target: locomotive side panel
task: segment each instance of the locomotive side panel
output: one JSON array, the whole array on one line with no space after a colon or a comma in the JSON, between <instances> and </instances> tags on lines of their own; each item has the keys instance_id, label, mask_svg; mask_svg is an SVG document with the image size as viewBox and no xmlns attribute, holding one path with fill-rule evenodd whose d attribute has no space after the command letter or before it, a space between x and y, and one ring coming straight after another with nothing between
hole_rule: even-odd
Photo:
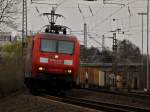
<instances>
[{"instance_id":1,"label":"locomotive side panel","mask_svg":"<svg viewBox=\"0 0 150 112\"><path fill-rule=\"evenodd\" d=\"M78 39L76 42L75 50L74 63L75 68L74 79L76 82L78 73L80 66L80 45Z\"/></svg>"}]
</instances>

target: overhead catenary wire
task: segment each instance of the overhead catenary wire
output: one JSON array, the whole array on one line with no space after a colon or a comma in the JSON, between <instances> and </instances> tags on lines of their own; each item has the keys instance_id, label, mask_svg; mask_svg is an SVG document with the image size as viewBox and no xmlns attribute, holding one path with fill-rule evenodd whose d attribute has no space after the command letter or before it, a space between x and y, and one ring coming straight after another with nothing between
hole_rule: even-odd
<instances>
[{"instance_id":1,"label":"overhead catenary wire","mask_svg":"<svg viewBox=\"0 0 150 112\"><path fill-rule=\"evenodd\" d=\"M41 18L44 24L47 23L45 21L42 17L38 8L36 6L35 8L37 12Z\"/></svg>"},{"instance_id":2,"label":"overhead catenary wire","mask_svg":"<svg viewBox=\"0 0 150 112\"><path fill-rule=\"evenodd\" d=\"M63 0L59 3L54 3L53 1L53 3L49 0L49 2L48 4L48 0L31 0L31 4L36 4L47 5L51 5L52 7L52 9L53 7L55 11L60 5L61 5L67 1L69 0ZM46 24L44 19L43 19L41 15L43 14L40 14L40 12L37 6L35 6L36 12L38 13L39 17L41 17L42 20L44 24ZM36 15L34 12L32 13L35 15ZM47 1L45 2L42 1ZM44 6L44 8L45 8L45 7ZM49 18L48 17L48 19L49 19Z\"/></svg>"},{"instance_id":3,"label":"overhead catenary wire","mask_svg":"<svg viewBox=\"0 0 150 112\"><path fill-rule=\"evenodd\" d=\"M70 7L60 7L63 8L77 8L79 7L74 7L68 6ZM86 19L90 17L93 17L91 16L85 17L84 15L85 20ZM82 7L83 9L83 6L80 6L80 9ZM66 1L68 0L64 0L64 2ZM85 8L89 8L88 6ZM93 8L91 5L90 7ZM96 14L98 12L94 13ZM97 8L96 6L95 8ZM104 8L103 6L102 8ZM105 8L107 8L106 6ZM111 6L110 8L112 8ZM97 15L93 15L95 16ZM60 2L60 4L61 4L61 3Z\"/></svg>"},{"instance_id":4,"label":"overhead catenary wire","mask_svg":"<svg viewBox=\"0 0 150 112\"><path fill-rule=\"evenodd\" d=\"M89 6L89 9L92 15L93 16L94 16L92 8Z\"/></svg>"},{"instance_id":5,"label":"overhead catenary wire","mask_svg":"<svg viewBox=\"0 0 150 112\"><path fill-rule=\"evenodd\" d=\"M43 2L43 1L47 1L47 0L31 0L31 4L52 5L53 6L53 5L58 5L53 3L46 3L46 2ZM42 1L42 2L41 1Z\"/></svg>"},{"instance_id":6,"label":"overhead catenary wire","mask_svg":"<svg viewBox=\"0 0 150 112\"><path fill-rule=\"evenodd\" d=\"M90 5L91 8L101 8L97 10L104 9L105 7L105 9L116 8L121 8L117 6L118 7L110 6L104 6L106 7L102 6L94 6ZM72 9L74 8L75 9L79 8L76 6L61 6L61 8ZM135 8L145 8L145 6L132 6L133 10ZM82 6L84 5L80 6L80 8L84 8L88 9L90 7L88 6ZM43 6L37 6L40 8L46 8ZM97 12L98 12L99 11L97 11Z\"/></svg>"},{"instance_id":7,"label":"overhead catenary wire","mask_svg":"<svg viewBox=\"0 0 150 112\"><path fill-rule=\"evenodd\" d=\"M128 25L127 27L123 26L123 23L120 24L122 24L122 28L121 26L119 27L123 30L121 31L126 31L127 33L127 29L129 32L129 29L132 30L134 28L140 28L141 26L141 24L136 25L138 24L132 26L130 25L130 29ZM126 20L128 18L129 18L129 16L127 17L126 17L122 18L124 19ZM132 19L133 17L133 16L137 16L137 14L133 15L132 13ZM110 31L106 31L105 34L109 32ZM123 21L121 17L121 19L122 23ZM145 23L144 26L146 25ZM101 26L102 28L102 25Z\"/></svg>"},{"instance_id":8,"label":"overhead catenary wire","mask_svg":"<svg viewBox=\"0 0 150 112\"><path fill-rule=\"evenodd\" d=\"M84 10L82 10L82 8L87 8L87 11L89 9L89 6L83 6L83 5L80 5L80 9L81 9L85 19L87 18L85 17L86 16ZM92 8L94 16L96 16L95 8L97 8L96 6L92 6L91 4L90 7ZM78 9L78 6L72 7L72 6L63 6L61 8L77 8ZM120 10L118 9L119 8L114 6L114 5L112 7L108 7L106 6L106 7L102 7L102 9L105 9L105 8L117 8L118 10ZM132 8L136 7L136 8L144 8L139 6L135 6L133 7L132 5ZM136 1L142 1L142 0L136 0ZM133 12L131 13L133 18ZM126 0L122 0L122 2ZM130 26L132 28L133 26ZM126 28L125 30L129 28ZM99 7L101 7L100 5ZM129 18L128 16L127 18ZM130 1L133 2L133 1ZM92 16L89 16L92 17ZM126 19L126 18L123 18ZM95 30L95 27L94 30ZM101 9L101 8L99 10ZM91 15L91 13L90 14ZM112 16L113 17L113 15ZM140 25L139 26L140 27ZM99 0L100 1L100 0ZM118 1L119 1L119 0ZM143 0L144 1L144 0ZM119 7L120 8L120 7ZM115 14L114 14L115 15ZM109 18L108 18L109 19ZM94 21L95 22L95 21ZM105 22L105 21L104 22ZM99 22L98 22L99 23ZM97 24L97 23L96 23ZM99 27L99 26L98 27ZM97 27L96 27L97 28ZM124 28L123 28L124 29Z\"/></svg>"},{"instance_id":9,"label":"overhead catenary wire","mask_svg":"<svg viewBox=\"0 0 150 112\"><path fill-rule=\"evenodd\" d=\"M82 18L84 21L85 23L85 18L83 14L79 4L78 5L78 9L82 17Z\"/></svg>"},{"instance_id":10,"label":"overhead catenary wire","mask_svg":"<svg viewBox=\"0 0 150 112\"><path fill-rule=\"evenodd\" d=\"M31 0L31 3L35 4L44 5L51 5L54 9L56 12L56 9L67 1L69 0L63 0L59 3L51 3L51 1L48 2L50 3L46 2L42 2L44 1L48 1L46 0Z\"/></svg>"},{"instance_id":11,"label":"overhead catenary wire","mask_svg":"<svg viewBox=\"0 0 150 112\"><path fill-rule=\"evenodd\" d=\"M109 20L109 18L121 11L121 9L125 7L127 5L132 4L138 1L136 0L135 0L131 2L122 7L120 7L120 8L116 10L107 17L103 19L103 20L98 23L97 23L91 28L89 29L91 30L95 29L97 27L101 24L108 20Z\"/></svg>"},{"instance_id":12,"label":"overhead catenary wire","mask_svg":"<svg viewBox=\"0 0 150 112\"><path fill-rule=\"evenodd\" d=\"M133 18L133 16L137 16L137 14L132 14L127 17L128 19L130 16L130 20L132 15ZM132 4L136 2L137 1L131 1L133 2L129 2L128 4ZM105 20L101 22L102 25L104 21L105 23ZM132 28L134 27L130 25L131 29ZM123 22L122 25L123 30L124 30L123 26ZM140 25L136 26L138 27L139 26L140 28ZM108 16L107 21L109 18ZM127 19L125 18L124 18L122 19ZM128 28L129 30L129 27ZM94 29L94 28L93 27L93 29ZM126 27L126 29L127 29L127 28Z\"/></svg>"},{"instance_id":13,"label":"overhead catenary wire","mask_svg":"<svg viewBox=\"0 0 150 112\"><path fill-rule=\"evenodd\" d=\"M66 2L67 1L69 0L64 0L62 1L56 6L55 10L60 6Z\"/></svg>"},{"instance_id":14,"label":"overhead catenary wire","mask_svg":"<svg viewBox=\"0 0 150 112\"><path fill-rule=\"evenodd\" d=\"M111 14L107 17L105 18L101 21L93 26L90 30L92 30L99 26L101 24L108 20L109 20L110 16L111 17L122 9L122 7L116 10Z\"/></svg>"},{"instance_id":15,"label":"overhead catenary wire","mask_svg":"<svg viewBox=\"0 0 150 112\"><path fill-rule=\"evenodd\" d=\"M122 3L120 3L115 0L115 2L112 0L103 0L103 4L109 4L113 5L111 4L124 6L126 5Z\"/></svg>"},{"instance_id":16,"label":"overhead catenary wire","mask_svg":"<svg viewBox=\"0 0 150 112\"><path fill-rule=\"evenodd\" d=\"M129 16L126 18L130 18L129 22L131 19L131 15L133 18L133 15L129 6L127 7L128 9ZM137 1L133 1L128 4L132 3L135 3ZM130 23L130 28L133 28L133 25L132 27ZM139 8L145 8L143 7L136 7ZM141 27L139 26L141 25L137 26L135 27ZM132 6L132 8L133 8L133 7ZM117 13L117 12L116 11L116 13ZM103 21L102 22L103 24ZM123 25L122 24L122 26L123 26ZM129 30L129 27L128 28ZM123 27L123 29L124 29L124 28Z\"/></svg>"}]
</instances>

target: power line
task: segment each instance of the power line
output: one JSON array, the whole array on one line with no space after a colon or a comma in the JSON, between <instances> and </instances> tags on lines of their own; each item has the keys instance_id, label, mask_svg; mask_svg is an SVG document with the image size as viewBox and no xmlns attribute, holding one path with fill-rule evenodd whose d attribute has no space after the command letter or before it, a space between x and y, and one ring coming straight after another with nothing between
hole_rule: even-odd
<instances>
[{"instance_id":1,"label":"power line","mask_svg":"<svg viewBox=\"0 0 150 112\"><path fill-rule=\"evenodd\" d=\"M60 3L46 3L46 2L43 2L43 1L47 1L47 0L31 0L31 3L34 3L34 4L40 4L40 5L50 5L54 7L54 10L56 10L60 6L65 3L65 2L69 0L62 0ZM42 1L42 2L41 2Z\"/></svg>"},{"instance_id":2,"label":"power line","mask_svg":"<svg viewBox=\"0 0 150 112\"><path fill-rule=\"evenodd\" d=\"M78 3L78 9L84 21L85 21L85 18L79 5Z\"/></svg>"},{"instance_id":3,"label":"power line","mask_svg":"<svg viewBox=\"0 0 150 112\"><path fill-rule=\"evenodd\" d=\"M92 8L89 6L89 9L92 15L93 16L94 16Z\"/></svg>"},{"instance_id":4,"label":"power line","mask_svg":"<svg viewBox=\"0 0 150 112\"><path fill-rule=\"evenodd\" d=\"M107 9L108 8L108 9L113 8L121 8L119 7L115 7L113 6L109 7L104 6L106 7L102 6L92 6L90 5L91 8L98 8L103 9L103 8ZM72 8L70 9L74 8L77 9L79 7L75 6L61 6L61 8ZM84 8L88 9L90 7L88 6L80 6L80 8ZM132 8L146 8L144 6L142 7L138 6L140 7L136 6L135 7L133 6ZM40 6L38 7L40 8L44 8L46 7Z\"/></svg>"},{"instance_id":5,"label":"power line","mask_svg":"<svg viewBox=\"0 0 150 112\"><path fill-rule=\"evenodd\" d=\"M122 24L122 29L125 30L129 30L128 27L124 27L123 24L124 23L120 23ZM142 26L139 24L138 25L130 26L130 28L134 28ZM122 18L118 18L122 20L123 19L130 18L128 17L124 18L126 17ZM134 16L138 16L136 15L138 14L134 15ZM145 23L144 25L146 25ZM108 33L107 31L106 33ZM133 15L132 16L133 18ZM108 17L108 19L109 19L109 18Z\"/></svg>"},{"instance_id":6,"label":"power line","mask_svg":"<svg viewBox=\"0 0 150 112\"><path fill-rule=\"evenodd\" d=\"M44 24L45 24L45 21L42 17L38 8L36 6L35 8L36 10ZM34 13L33 13L33 14L37 15Z\"/></svg>"},{"instance_id":7,"label":"power line","mask_svg":"<svg viewBox=\"0 0 150 112\"><path fill-rule=\"evenodd\" d=\"M110 17L114 14L112 14L107 18L106 17L103 21L102 20L100 24L104 22L109 19L109 17ZM130 16L134 17L133 16L132 14L131 16L131 12L129 6L128 9ZM127 4L127 5L135 3L137 1L133 1ZM115 12L116 14L118 10L121 10L119 9ZM133 28L132 26L131 28ZM139 1L140 1L141 0L139 0ZM105 21L105 19L106 19L106 20ZM138 26L139 26L139 25L138 24Z\"/></svg>"},{"instance_id":8,"label":"power line","mask_svg":"<svg viewBox=\"0 0 150 112\"><path fill-rule=\"evenodd\" d=\"M45 2L43 2L43 1L47 1L47 0L31 0L31 5L33 2L34 4L41 4L41 5L58 5L53 3L45 3ZM42 2L41 2L42 1Z\"/></svg>"},{"instance_id":9,"label":"power line","mask_svg":"<svg viewBox=\"0 0 150 112\"><path fill-rule=\"evenodd\" d=\"M55 9L56 11L56 9L67 1L69 0L64 0L58 4Z\"/></svg>"},{"instance_id":10,"label":"power line","mask_svg":"<svg viewBox=\"0 0 150 112\"><path fill-rule=\"evenodd\" d=\"M123 7L120 8L116 10L111 14L107 17L105 18L100 22L94 25L95 26L90 29L91 30L92 30L97 27L99 27L97 26L105 22L106 21L115 14L119 12L122 8Z\"/></svg>"},{"instance_id":11,"label":"power line","mask_svg":"<svg viewBox=\"0 0 150 112\"><path fill-rule=\"evenodd\" d=\"M97 27L101 24L108 20L108 19L117 13L121 11L121 9L125 7L127 5L135 3L137 0L135 0L131 2L122 7L120 7L120 8L116 10L107 17L105 18L100 22L94 25L90 30L92 30Z\"/></svg>"}]
</instances>

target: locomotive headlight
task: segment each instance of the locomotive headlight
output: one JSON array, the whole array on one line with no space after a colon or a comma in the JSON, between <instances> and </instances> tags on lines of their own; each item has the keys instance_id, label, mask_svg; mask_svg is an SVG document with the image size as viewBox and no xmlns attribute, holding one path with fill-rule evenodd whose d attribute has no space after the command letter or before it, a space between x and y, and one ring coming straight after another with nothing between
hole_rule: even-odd
<instances>
[{"instance_id":1,"label":"locomotive headlight","mask_svg":"<svg viewBox=\"0 0 150 112\"><path fill-rule=\"evenodd\" d=\"M72 70L65 70L65 73L70 74L72 73Z\"/></svg>"},{"instance_id":2,"label":"locomotive headlight","mask_svg":"<svg viewBox=\"0 0 150 112\"><path fill-rule=\"evenodd\" d=\"M66 71L70 74L72 73L72 70L70 70Z\"/></svg>"},{"instance_id":3,"label":"locomotive headlight","mask_svg":"<svg viewBox=\"0 0 150 112\"><path fill-rule=\"evenodd\" d=\"M38 70L41 71L45 70L45 68L43 67L39 67Z\"/></svg>"},{"instance_id":4,"label":"locomotive headlight","mask_svg":"<svg viewBox=\"0 0 150 112\"><path fill-rule=\"evenodd\" d=\"M58 59L58 55L55 55L55 59Z\"/></svg>"}]
</instances>

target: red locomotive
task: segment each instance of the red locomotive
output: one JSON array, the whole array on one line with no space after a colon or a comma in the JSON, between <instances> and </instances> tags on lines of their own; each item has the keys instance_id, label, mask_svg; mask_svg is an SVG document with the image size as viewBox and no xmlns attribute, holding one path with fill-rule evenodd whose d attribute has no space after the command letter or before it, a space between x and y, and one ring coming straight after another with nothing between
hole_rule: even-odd
<instances>
[{"instance_id":1,"label":"red locomotive","mask_svg":"<svg viewBox=\"0 0 150 112\"><path fill-rule=\"evenodd\" d=\"M32 67L31 68L31 73L30 77L28 71L27 76L25 79L25 84L32 90L39 89L37 88L43 87L47 89L52 88L58 88L56 89L62 88L66 88L71 87L76 80L77 76L77 73L79 65L80 47L80 46L79 42L75 36L67 35L66 32L66 27L63 27L59 25L54 25L53 21L52 23L51 21L51 25L47 25L44 33L40 33L35 36L33 40L32 51L32 56L31 63ZM56 15L52 11L52 15ZM59 34L60 30L63 33Z\"/></svg>"},{"instance_id":2,"label":"red locomotive","mask_svg":"<svg viewBox=\"0 0 150 112\"><path fill-rule=\"evenodd\" d=\"M76 80L77 76L77 73L79 65L80 46L79 42L76 37L67 35L62 35L47 33L40 33L34 37L33 42L34 43L32 51L32 66L31 75L30 77L26 77L26 85L31 89L36 89L46 87L46 89L52 87L59 89L60 88L67 89L65 88L70 88Z\"/></svg>"}]
</instances>

